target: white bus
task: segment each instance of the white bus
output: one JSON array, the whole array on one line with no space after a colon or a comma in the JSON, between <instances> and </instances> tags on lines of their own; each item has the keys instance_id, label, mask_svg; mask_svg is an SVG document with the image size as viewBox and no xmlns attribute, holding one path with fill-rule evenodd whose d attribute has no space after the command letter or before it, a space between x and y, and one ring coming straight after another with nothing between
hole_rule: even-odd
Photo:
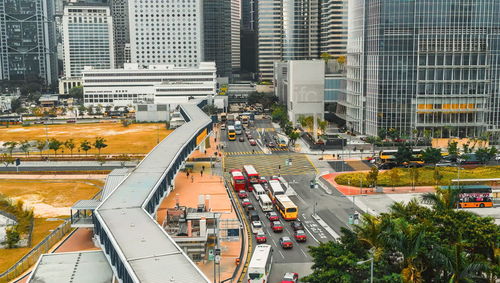
<instances>
[{"instance_id":1,"label":"white bus","mask_svg":"<svg viewBox=\"0 0 500 283\"><path fill-rule=\"evenodd\" d=\"M263 212L268 212L273 211L273 204L271 200L268 195L263 194L265 195L261 195L258 201L259 201L259 204Z\"/></svg>"},{"instance_id":2,"label":"white bus","mask_svg":"<svg viewBox=\"0 0 500 283\"><path fill-rule=\"evenodd\" d=\"M235 130L237 135L241 135L242 133L242 126L241 121L235 121L235 125L234 123Z\"/></svg>"},{"instance_id":3,"label":"white bus","mask_svg":"<svg viewBox=\"0 0 500 283\"><path fill-rule=\"evenodd\" d=\"M273 203L275 203L275 196L278 195L284 195L285 193L285 192L279 180L270 180L269 183L270 188L269 192L269 196Z\"/></svg>"},{"instance_id":4,"label":"white bus","mask_svg":"<svg viewBox=\"0 0 500 283\"><path fill-rule=\"evenodd\" d=\"M259 198L261 195L265 195L266 193L265 189L259 184L254 184L253 187L253 192L252 190L254 197L255 195L256 200L259 200Z\"/></svg>"},{"instance_id":5,"label":"white bus","mask_svg":"<svg viewBox=\"0 0 500 283\"><path fill-rule=\"evenodd\" d=\"M248 283L267 283L268 279L271 269L273 260L272 249L271 245L267 245L263 244L264 245L257 245L254 251L250 262L248 266Z\"/></svg>"}]
</instances>

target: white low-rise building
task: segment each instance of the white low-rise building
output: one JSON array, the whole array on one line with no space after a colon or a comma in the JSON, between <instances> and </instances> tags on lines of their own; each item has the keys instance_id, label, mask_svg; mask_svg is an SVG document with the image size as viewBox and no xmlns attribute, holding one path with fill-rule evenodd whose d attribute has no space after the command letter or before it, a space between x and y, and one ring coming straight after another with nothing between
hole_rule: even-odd
<instances>
[{"instance_id":1,"label":"white low-rise building","mask_svg":"<svg viewBox=\"0 0 500 283\"><path fill-rule=\"evenodd\" d=\"M85 106L95 105L110 106L127 106L137 104L146 104L150 103L161 104L177 104L187 102L191 97L196 98L202 98L214 96L217 90L216 73L216 67L214 62L201 62L198 68L176 67L172 65L150 65L145 67L141 67L135 63L126 63L123 69L107 69L105 70L86 67L83 73L84 101Z\"/></svg>"}]
</instances>

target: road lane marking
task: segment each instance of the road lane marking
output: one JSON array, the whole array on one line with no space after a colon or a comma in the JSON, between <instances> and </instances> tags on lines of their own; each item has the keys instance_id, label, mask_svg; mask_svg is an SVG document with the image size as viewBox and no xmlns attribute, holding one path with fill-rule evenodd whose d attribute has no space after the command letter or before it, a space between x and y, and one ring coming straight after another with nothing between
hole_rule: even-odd
<instances>
[{"instance_id":1,"label":"road lane marking","mask_svg":"<svg viewBox=\"0 0 500 283\"><path fill-rule=\"evenodd\" d=\"M309 257L308 256L302 249L303 248L299 248L302 253L303 253L305 257Z\"/></svg>"},{"instance_id":2,"label":"road lane marking","mask_svg":"<svg viewBox=\"0 0 500 283\"><path fill-rule=\"evenodd\" d=\"M304 226L305 229L310 235L317 243L320 243L314 236L307 228L308 227Z\"/></svg>"},{"instance_id":3,"label":"road lane marking","mask_svg":"<svg viewBox=\"0 0 500 283\"><path fill-rule=\"evenodd\" d=\"M282 252L280 252L282 251L278 249L278 251L284 260L284 258L285 258Z\"/></svg>"}]
</instances>

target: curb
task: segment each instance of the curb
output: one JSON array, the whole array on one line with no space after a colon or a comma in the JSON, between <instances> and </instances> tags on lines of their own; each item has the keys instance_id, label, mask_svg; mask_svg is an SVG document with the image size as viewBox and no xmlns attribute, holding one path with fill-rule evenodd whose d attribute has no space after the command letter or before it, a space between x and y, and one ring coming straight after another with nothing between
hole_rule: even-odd
<instances>
[{"instance_id":1,"label":"curb","mask_svg":"<svg viewBox=\"0 0 500 283\"><path fill-rule=\"evenodd\" d=\"M313 213L312 218L324 229L336 240L337 240L341 237L318 215Z\"/></svg>"}]
</instances>

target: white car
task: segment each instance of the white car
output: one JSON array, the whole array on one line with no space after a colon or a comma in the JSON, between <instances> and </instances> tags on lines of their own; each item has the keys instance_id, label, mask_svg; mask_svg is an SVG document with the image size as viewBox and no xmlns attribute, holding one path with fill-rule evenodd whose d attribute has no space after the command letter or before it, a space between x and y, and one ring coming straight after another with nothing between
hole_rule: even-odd
<instances>
[{"instance_id":1,"label":"white car","mask_svg":"<svg viewBox=\"0 0 500 283\"><path fill-rule=\"evenodd\" d=\"M252 221L251 226L251 227L253 234L257 234L259 231L262 232L263 232L263 226L261 221Z\"/></svg>"}]
</instances>

